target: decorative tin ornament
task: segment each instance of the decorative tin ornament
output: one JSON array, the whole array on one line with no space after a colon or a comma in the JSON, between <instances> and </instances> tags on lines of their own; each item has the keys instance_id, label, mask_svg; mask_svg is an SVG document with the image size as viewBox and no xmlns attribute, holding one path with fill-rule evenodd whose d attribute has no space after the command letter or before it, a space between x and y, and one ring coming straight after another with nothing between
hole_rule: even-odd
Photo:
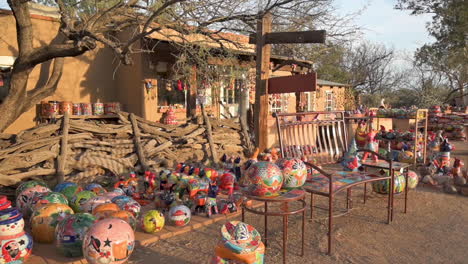
<instances>
[{"instance_id":1,"label":"decorative tin ornament","mask_svg":"<svg viewBox=\"0 0 468 264\"><path fill-rule=\"evenodd\" d=\"M17 197L20 193L29 188L34 187L38 185L40 186L47 187L46 183L39 181L26 181L28 182L24 182L19 185L16 190L15 194Z\"/></svg>"},{"instance_id":2,"label":"decorative tin ornament","mask_svg":"<svg viewBox=\"0 0 468 264\"><path fill-rule=\"evenodd\" d=\"M55 236L55 228L60 221L64 219L68 215L73 214L73 210L68 206L63 204L51 204L40 205L33 213L31 219L31 229L34 240L40 243L53 243Z\"/></svg>"},{"instance_id":3,"label":"decorative tin ornament","mask_svg":"<svg viewBox=\"0 0 468 264\"><path fill-rule=\"evenodd\" d=\"M183 205L179 205L171 208L168 215L169 221L172 225L179 226L183 226L187 225L190 221L191 217L191 212L189 208L187 206Z\"/></svg>"},{"instance_id":4,"label":"decorative tin ornament","mask_svg":"<svg viewBox=\"0 0 468 264\"><path fill-rule=\"evenodd\" d=\"M83 256L82 246L84 237L89 228L93 225L96 220L95 217L90 214L86 213L78 213L73 215L69 215L59 222L57 226L55 231L56 241L56 245L60 252L64 255L68 257L79 257Z\"/></svg>"},{"instance_id":5,"label":"decorative tin ornament","mask_svg":"<svg viewBox=\"0 0 468 264\"><path fill-rule=\"evenodd\" d=\"M133 251L135 245L134 232L129 224L121 219L113 218L109 218L98 222L91 226L91 227L86 234L83 241L83 255L90 264L118 264L125 263Z\"/></svg>"},{"instance_id":6,"label":"decorative tin ornament","mask_svg":"<svg viewBox=\"0 0 468 264\"><path fill-rule=\"evenodd\" d=\"M51 191L49 188L40 185L36 185L36 186L23 190L17 197L16 202L16 206L21 213L26 217L29 217L29 213L28 206L30 202L30 201L36 193L47 193Z\"/></svg>"},{"instance_id":7,"label":"decorative tin ornament","mask_svg":"<svg viewBox=\"0 0 468 264\"><path fill-rule=\"evenodd\" d=\"M14 236L4 237L0 237L0 246L1 252L0 259L0 263L9 264L21 264L26 262L30 255L32 250L33 245L33 241L31 237L23 231Z\"/></svg>"},{"instance_id":8,"label":"decorative tin ornament","mask_svg":"<svg viewBox=\"0 0 468 264\"><path fill-rule=\"evenodd\" d=\"M73 103L73 115L78 115L76 116L82 115L82 108L80 103Z\"/></svg>"},{"instance_id":9,"label":"decorative tin ornament","mask_svg":"<svg viewBox=\"0 0 468 264\"><path fill-rule=\"evenodd\" d=\"M165 220L164 215L159 211L155 210L151 210L147 212L141 217L140 225L143 230L148 233L155 233L162 230L164 226L165 222Z\"/></svg>"},{"instance_id":10,"label":"decorative tin ornament","mask_svg":"<svg viewBox=\"0 0 468 264\"><path fill-rule=\"evenodd\" d=\"M83 209L83 205L89 200L97 196L94 192L90 191L82 191L78 193L71 199L70 205L75 212L84 212Z\"/></svg>"},{"instance_id":11,"label":"decorative tin ornament","mask_svg":"<svg viewBox=\"0 0 468 264\"><path fill-rule=\"evenodd\" d=\"M305 164L302 160L293 158L283 158L278 160L277 160L276 164L282 171L284 177L283 188L297 188L303 186L307 178L307 168Z\"/></svg>"},{"instance_id":12,"label":"decorative tin ornament","mask_svg":"<svg viewBox=\"0 0 468 264\"><path fill-rule=\"evenodd\" d=\"M122 196L119 196L112 198L112 202L116 204L120 207L121 210L124 210L130 212L136 217L138 217L139 214L141 209L141 205L136 201L130 197L124 195L120 195Z\"/></svg>"},{"instance_id":13,"label":"decorative tin ornament","mask_svg":"<svg viewBox=\"0 0 468 264\"><path fill-rule=\"evenodd\" d=\"M90 103L81 103L81 105L82 115L86 115L88 116L93 114L92 108L92 104Z\"/></svg>"},{"instance_id":14,"label":"decorative tin ornament","mask_svg":"<svg viewBox=\"0 0 468 264\"><path fill-rule=\"evenodd\" d=\"M103 115L104 113L104 104L102 103L94 103L93 106L93 114L96 115Z\"/></svg>"},{"instance_id":15,"label":"decorative tin ornament","mask_svg":"<svg viewBox=\"0 0 468 264\"><path fill-rule=\"evenodd\" d=\"M81 210L84 212L88 213L92 213L95 208L100 205L103 204L111 203L111 198L108 197L104 195L100 196L96 196L92 198L87 201L81 206Z\"/></svg>"},{"instance_id":16,"label":"decorative tin ornament","mask_svg":"<svg viewBox=\"0 0 468 264\"><path fill-rule=\"evenodd\" d=\"M129 224L131 226L133 230L136 230L137 222L136 218L135 217L132 213L125 211L121 210L116 212L111 213L109 217L112 218L118 218L123 220Z\"/></svg>"},{"instance_id":17,"label":"decorative tin ornament","mask_svg":"<svg viewBox=\"0 0 468 264\"><path fill-rule=\"evenodd\" d=\"M281 170L278 166L273 163L264 161L261 161L251 165L246 174L244 183L247 184L246 190L250 195L262 197L272 197L278 195L283 183L283 176Z\"/></svg>"}]
</instances>

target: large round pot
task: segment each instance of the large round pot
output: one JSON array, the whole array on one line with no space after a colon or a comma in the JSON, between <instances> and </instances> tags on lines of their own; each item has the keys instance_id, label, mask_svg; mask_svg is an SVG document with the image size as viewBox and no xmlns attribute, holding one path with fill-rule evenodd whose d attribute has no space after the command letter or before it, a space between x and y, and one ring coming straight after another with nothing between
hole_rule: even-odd
<instances>
[{"instance_id":1,"label":"large round pot","mask_svg":"<svg viewBox=\"0 0 468 264\"><path fill-rule=\"evenodd\" d=\"M35 209L31 218L31 227L32 235L35 241L41 243L53 243L55 236L55 229L58 223L62 220L68 215L73 214L73 210L67 205L61 204L54 204L50 203L50 204L41 205Z\"/></svg>"},{"instance_id":2,"label":"large round pot","mask_svg":"<svg viewBox=\"0 0 468 264\"><path fill-rule=\"evenodd\" d=\"M20 184L17 188L15 192L15 194L17 197L20 193L29 188L34 187L39 185L40 186L47 187L46 183L45 183L41 181L28 181Z\"/></svg>"},{"instance_id":3,"label":"large round pot","mask_svg":"<svg viewBox=\"0 0 468 264\"><path fill-rule=\"evenodd\" d=\"M183 226L187 225L190 221L191 217L191 212L190 210L187 206L183 205L179 205L173 207L169 210L168 217L169 222L173 225L178 226Z\"/></svg>"},{"instance_id":4,"label":"large round pot","mask_svg":"<svg viewBox=\"0 0 468 264\"><path fill-rule=\"evenodd\" d=\"M139 214L141 209L141 205L136 201L130 197L123 195L121 196L119 196L112 198L112 202L116 204L120 207L121 210L124 210L130 212L136 217L138 217Z\"/></svg>"},{"instance_id":5,"label":"large round pot","mask_svg":"<svg viewBox=\"0 0 468 264\"><path fill-rule=\"evenodd\" d=\"M132 228L134 230L136 230L137 222L137 221L134 215L131 212L121 210L116 212L111 213L109 217L112 218L118 218L123 220L129 224Z\"/></svg>"},{"instance_id":6,"label":"large round pot","mask_svg":"<svg viewBox=\"0 0 468 264\"><path fill-rule=\"evenodd\" d=\"M133 251L135 244L134 232L129 224L121 219L113 218L108 218L93 224L86 234L83 240L83 255L90 264L118 264L125 263Z\"/></svg>"},{"instance_id":7,"label":"large round pot","mask_svg":"<svg viewBox=\"0 0 468 264\"><path fill-rule=\"evenodd\" d=\"M56 203L68 205L68 201L66 197L63 194L55 192L49 192L45 193L38 193L34 194L32 198L29 201L26 209L28 217L38 205L46 204L51 203Z\"/></svg>"},{"instance_id":8,"label":"large round pot","mask_svg":"<svg viewBox=\"0 0 468 264\"><path fill-rule=\"evenodd\" d=\"M68 257L79 257L83 256L82 246L84 237L89 228L93 225L95 221L95 217L90 214L86 213L78 213L76 214L67 216L66 218L59 222L57 226L55 231L56 241L56 245L60 252L64 255Z\"/></svg>"},{"instance_id":9,"label":"large round pot","mask_svg":"<svg viewBox=\"0 0 468 264\"><path fill-rule=\"evenodd\" d=\"M302 160L294 158L282 158L276 161L276 165L282 170L283 178L284 176L283 188L296 188L300 187L304 185L307 178L307 168L305 164Z\"/></svg>"},{"instance_id":10,"label":"large round pot","mask_svg":"<svg viewBox=\"0 0 468 264\"><path fill-rule=\"evenodd\" d=\"M77 184L72 182L65 182L57 184L54 188L54 192L62 192L62 190L68 187L73 186L77 186Z\"/></svg>"},{"instance_id":11,"label":"large round pot","mask_svg":"<svg viewBox=\"0 0 468 264\"><path fill-rule=\"evenodd\" d=\"M25 263L29 257L31 253L33 245L33 241L31 237L23 231L16 235L10 236L0 237L0 246L1 252L0 259L0 263L11 264L18 264Z\"/></svg>"},{"instance_id":12,"label":"large round pot","mask_svg":"<svg viewBox=\"0 0 468 264\"><path fill-rule=\"evenodd\" d=\"M141 217L141 219L140 224L142 229L146 232L149 233L155 233L162 230L164 226L165 222L165 220L164 216L160 211L156 210L151 210L147 212Z\"/></svg>"},{"instance_id":13,"label":"large round pot","mask_svg":"<svg viewBox=\"0 0 468 264\"><path fill-rule=\"evenodd\" d=\"M109 218L112 214L121 210L119 206L113 203L107 203L105 204L101 204L94 208L92 213L96 218L97 220L101 220L107 218Z\"/></svg>"},{"instance_id":14,"label":"large round pot","mask_svg":"<svg viewBox=\"0 0 468 264\"><path fill-rule=\"evenodd\" d=\"M377 181L372 183L373 190L378 193L383 194L388 194L388 192L390 188L389 184L390 180L383 180L381 181ZM406 184L404 175L398 174L398 176L395 172L394 185L394 193L400 193L405 190L405 186Z\"/></svg>"},{"instance_id":15,"label":"large round pot","mask_svg":"<svg viewBox=\"0 0 468 264\"><path fill-rule=\"evenodd\" d=\"M74 196L78 193L82 191L82 188L76 185L71 185L67 187L66 187L60 191L60 192L66 196L69 202L70 203L71 203Z\"/></svg>"},{"instance_id":16,"label":"large round pot","mask_svg":"<svg viewBox=\"0 0 468 264\"><path fill-rule=\"evenodd\" d=\"M96 196L86 201L87 202L83 204L81 208L82 211L88 213L92 213L95 208L100 205L103 204L111 203L111 198L108 197L104 195L102 196Z\"/></svg>"},{"instance_id":17,"label":"large round pot","mask_svg":"<svg viewBox=\"0 0 468 264\"><path fill-rule=\"evenodd\" d=\"M75 212L84 212L83 207L84 204L91 199L97 196L94 192L90 191L80 191L82 192L78 192L71 200L71 201L70 205Z\"/></svg>"},{"instance_id":18,"label":"large round pot","mask_svg":"<svg viewBox=\"0 0 468 264\"><path fill-rule=\"evenodd\" d=\"M244 176L245 178L243 182L247 185L246 189L249 194L253 196L266 197L272 197L278 195L283 183L283 176L281 170L278 166L273 163L264 161L261 161L251 165Z\"/></svg>"},{"instance_id":19,"label":"large round pot","mask_svg":"<svg viewBox=\"0 0 468 264\"><path fill-rule=\"evenodd\" d=\"M417 173L415 171L409 170L408 170L408 187L409 189L413 189L417 187L419 181L419 177Z\"/></svg>"},{"instance_id":20,"label":"large round pot","mask_svg":"<svg viewBox=\"0 0 468 264\"><path fill-rule=\"evenodd\" d=\"M37 185L24 190L17 196L16 201L16 205L18 209L26 218L30 215L29 207L30 202L37 193L47 193L52 191L48 188L40 185Z\"/></svg>"}]
</instances>

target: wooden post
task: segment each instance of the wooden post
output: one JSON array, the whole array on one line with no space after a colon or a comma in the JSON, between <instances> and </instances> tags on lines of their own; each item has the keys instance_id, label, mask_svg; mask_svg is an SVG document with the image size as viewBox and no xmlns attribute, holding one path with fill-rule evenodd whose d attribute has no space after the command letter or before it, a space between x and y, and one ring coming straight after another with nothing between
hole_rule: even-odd
<instances>
[{"instance_id":1,"label":"wooden post","mask_svg":"<svg viewBox=\"0 0 468 264\"><path fill-rule=\"evenodd\" d=\"M206 132L210 148L212 159L213 165L215 165L218 161L218 156L215 147L214 141L212 135L212 130L211 123L207 114L205 107L203 103L200 104L203 117L206 128Z\"/></svg>"},{"instance_id":2,"label":"wooden post","mask_svg":"<svg viewBox=\"0 0 468 264\"><path fill-rule=\"evenodd\" d=\"M149 167L146 161L146 159L144 151L141 144L140 137L140 131L138 125L138 123L134 114L132 112L130 115L130 119L132 126L134 137L134 142L137 153L140 163L142 166L144 171L150 170L149 169Z\"/></svg>"},{"instance_id":3,"label":"wooden post","mask_svg":"<svg viewBox=\"0 0 468 264\"><path fill-rule=\"evenodd\" d=\"M187 94L187 106L186 117L188 118L192 118L196 116L196 108L197 88L197 70L196 66L192 66L192 72L189 84L189 90Z\"/></svg>"},{"instance_id":4,"label":"wooden post","mask_svg":"<svg viewBox=\"0 0 468 264\"><path fill-rule=\"evenodd\" d=\"M66 161L67 159L68 142L69 120L69 114L65 113L63 117L62 130L62 134L60 150L60 155L58 159L57 160L57 172L56 170L58 184L59 183L63 183L64 181Z\"/></svg>"},{"instance_id":5,"label":"wooden post","mask_svg":"<svg viewBox=\"0 0 468 264\"><path fill-rule=\"evenodd\" d=\"M271 14L267 13L262 19L257 21L256 51L256 79L255 96L254 119L255 126L256 146L262 151L266 148L267 144L268 128L267 121L269 109L269 100L267 90L267 83L270 73L270 65L271 45L265 44L263 36L267 33L271 32L272 18Z\"/></svg>"}]
</instances>

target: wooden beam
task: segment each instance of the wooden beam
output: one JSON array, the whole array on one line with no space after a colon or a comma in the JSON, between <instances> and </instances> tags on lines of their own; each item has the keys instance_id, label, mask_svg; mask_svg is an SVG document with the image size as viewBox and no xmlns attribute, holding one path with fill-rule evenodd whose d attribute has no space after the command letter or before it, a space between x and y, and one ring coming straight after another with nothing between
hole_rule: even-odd
<instances>
[{"instance_id":1,"label":"wooden beam","mask_svg":"<svg viewBox=\"0 0 468 264\"><path fill-rule=\"evenodd\" d=\"M307 74L298 74L290 76L278 77L268 79L268 94L292 93L301 92L308 92L315 91L317 86L317 74L314 72Z\"/></svg>"},{"instance_id":2,"label":"wooden beam","mask_svg":"<svg viewBox=\"0 0 468 264\"><path fill-rule=\"evenodd\" d=\"M65 169L67 160L68 150L68 142L69 126L70 128L69 121L70 123L69 115L66 111L63 117L62 130L62 136L60 150L60 155L57 160L57 183L62 183L64 182L65 174Z\"/></svg>"},{"instance_id":3,"label":"wooden beam","mask_svg":"<svg viewBox=\"0 0 468 264\"><path fill-rule=\"evenodd\" d=\"M264 35L264 44L292 44L297 43L325 43L326 37L326 30L315 30L313 31L291 32L274 32L268 33ZM249 44L253 44L257 43L257 35L252 33L249 37Z\"/></svg>"},{"instance_id":4,"label":"wooden beam","mask_svg":"<svg viewBox=\"0 0 468 264\"><path fill-rule=\"evenodd\" d=\"M255 126L256 146L262 151L266 148L268 132L267 120L269 112L269 103L267 91L267 83L270 73L270 68L271 45L265 45L263 36L267 33L271 32L272 24L272 16L268 13L262 19L257 21L257 26L256 59L256 78L255 95L254 118Z\"/></svg>"},{"instance_id":5,"label":"wooden beam","mask_svg":"<svg viewBox=\"0 0 468 264\"><path fill-rule=\"evenodd\" d=\"M192 72L189 85L189 90L187 94L187 100L186 117L188 118L192 118L196 116L196 108L197 88L197 70L196 66L192 66Z\"/></svg>"}]
</instances>

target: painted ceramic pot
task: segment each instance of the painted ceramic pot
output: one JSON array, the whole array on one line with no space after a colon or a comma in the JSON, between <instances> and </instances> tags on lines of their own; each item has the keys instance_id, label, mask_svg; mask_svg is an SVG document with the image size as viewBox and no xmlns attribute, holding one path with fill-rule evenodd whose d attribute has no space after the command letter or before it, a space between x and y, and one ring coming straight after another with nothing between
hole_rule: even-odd
<instances>
[{"instance_id":1,"label":"painted ceramic pot","mask_svg":"<svg viewBox=\"0 0 468 264\"><path fill-rule=\"evenodd\" d=\"M133 251L135 244L134 232L129 224L121 219L113 218L109 218L98 222L91 226L91 227L86 234L83 241L83 255L90 264L118 264L125 263Z\"/></svg>"},{"instance_id":2,"label":"painted ceramic pot","mask_svg":"<svg viewBox=\"0 0 468 264\"><path fill-rule=\"evenodd\" d=\"M63 204L53 204L52 203L39 206L33 213L31 219L31 229L34 240L40 243L53 243L55 236L55 229L58 223L62 220L68 215L73 214L73 210L68 206Z\"/></svg>"},{"instance_id":3,"label":"painted ceramic pot","mask_svg":"<svg viewBox=\"0 0 468 264\"><path fill-rule=\"evenodd\" d=\"M190 221L191 217L191 212L189 208L187 206L183 205L179 205L173 207L169 210L168 219L171 224L177 226L183 226L187 225Z\"/></svg>"},{"instance_id":4,"label":"painted ceramic pot","mask_svg":"<svg viewBox=\"0 0 468 264\"><path fill-rule=\"evenodd\" d=\"M97 206L93 209L92 214L99 220L109 217L112 213L117 212L121 210L119 206L117 204L113 203L106 203Z\"/></svg>"},{"instance_id":5,"label":"painted ceramic pot","mask_svg":"<svg viewBox=\"0 0 468 264\"><path fill-rule=\"evenodd\" d=\"M76 185L71 185L67 187L66 187L60 191L61 193L65 195L70 203L71 203L74 196L78 193L82 191L82 188Z\"/></svg>"},{"instance_id":6,"label":"painted ceramic pot","mask_svg":"<svg viewBox=\"0 0 468 264\"><path fill-rule=\"evenodd\" d=\"M55 230L56 241L56 245L59 251L64 255L68 257L79 257L83 256L82 246L84 237L89 228L93 225L96 220L95 217L90 214L86 213L79 213L68 216L59 222Z\"/></svg>"},{"instance_id":7,"label":"painted ceramic pot","mask_svg":"<svg viewBox=\"0 0 468 264\"><path fill-rule=\"evenodd\" d=\"M96 197L97 196L94 192L90 191L82 191L78 193L71 199L70 205L75 212L84 212L83 207L84 204L92 198Z\"/></svg>"},{"instance_id":8,"label":"painted ceramic pot","mask_svg":"<svg viewBox=\"0 0 468 264\"><path fill-rule=\"evenodd\" d=\"M26 211L28 216L32 214L33 210L39 205L51 203L56 203L68 205L68 201L66 197L63 194L55 192L49 192L47 193L36 193L28 202Z\"/></svg>"},{"instance_id":9,"label":"painted ceramic pot","mask_svg":"<svg viewBox=\"0 0 468 264\"><path fill-rule=\"evenodd\" d=\"M409 170L408 171L408 176L407 174L408 180L408 187L409 189L413 189L417 187L419 181L419 177L417 173L415 171Z\"/></svg>"},{"instance_id":10,"label":"painted ceramic pot","mask_svg":"<svg viewBox=\"0 0 468 264\"><path fill-rule=\"evenodd\" d=\"M84 189L84 190L91 191L95 188L104 188L99 184L95 183L91 183L87 185L86 185Z\"/></svg>"},{"instance_id":11,"label":"painted ceramic pot","mask_svg":"<svg viewBox=\"0 0 468 264\"><path fill-rule=\"evenodd\" d=\"M47 186L44 182L38 181L28 181L20 184L16 190L15 194L17 197L20 193L29 188L34 187L39 185L40 186L47 187Z\"/></svg>"},{"instance_id":12,"label":"painted ceramic pot","mask_svg":"<svg viewBox=\"0 0 468 264\"><path fill-rule=\"evenodd\" d=\"M261 241L261 237L258 231L252 226L242 222L238 221L230 221L223 225L221 229L222 239L224 246L233 252L239 254L254 252L258 247Z\"/></svg>"},{"instance_id":13,"label":"painted ceramic pot","mask_svg":"<svg viewBox=\"0 0 468 264\"><path fill-rule=\"evenodd\" d=\"M81 210L84 212L88 213L92 213L95 208L100 205L103 204L111 203L111 198L110 198L106 196L96 196L88 200L81 206Z\"/></svg>"},{"instance_id":14,"label":"painted ceramic pot","mask_svg":"<svg viewBox=\"0 0 468 264\"><path fill-rule=\"evenodd\" d=\"M401 151L398 156L398 160L401 162L408 163L413 163L414 159L414 153L410 151Z\"/></svg>"},{"instance_id":15,"label":"painted ceramic pot","mask_svg":"<svg viewBox=\"0 0 468 264\"><path fill-rule=\"evenodd\" d=\"M11 208L11 201L9 201L5 195L0 195L0 211L10 208Z\"/></svg>"},{"instance_id":16,"label":"painted ceramic pot","mask_svg":"<svg viewBox=\"0 0 468 264\"><path fill-rule=\"evenodd\" d=\"M109 217L113 218L117 218L121 219L125 221L131 226L133 230L136 230L137 222L136 218L135 217L132 213L125 211L121 210L116 212L111 213Z\"/></svg>"},{"instance_id":17,"label":"painted ceramic pot","mask_svg":"<svg viewBox=\"0 0 468 264\"><path fill-rule=\"evenodd\" d=\"M106 193L105 196L110 198L111 199L115 197L125 195L124 191L122 189L118 188L116 189L112 190L114 191L108 192Z\"/></svg>"},{"instance_id":18,"label":"painted ceramic pot","mask_svg":"<svg viewBox=\"0 0 468 264\"><path fill-rule=\"evenodd\" d=\"M245 177L244 184L248 184L247 185L246 189L249 194L253 196L266 197L270 197L278 195L283 183L283 176L281 170L278 166L273 163L264 161L260 161L250 166L247 172L244 176Z\"/></svg>"},{"instance_id":19,"label":"painted ceramic pot","mask_svg":"<svg viewBox=\"0 0 468 264\"><path fill-rule=\"evenodd\" d=\"M147 212L141 217L140 225L143 230L148 233L155 233L162 230L164 226L165 222L165 220L164 215L159 211L155 210L151 210Z\"/></svg>"},{"instance_id":20,"label":"painted ceramic pot","mask_svg":"<svg viewBox=\"0 0 468 264\"><path fill-rule=\"evenodd\" d=\"M24 222L22 214L15 208L10 208L0 211L0 237L11 236L13 236L23 232L24 226Z\"/></svg>"},{"instance_id":21,"label":"painted ceramic pot","mask_svg":"<svg viewBox=\"0 0 468 264\"><path fill-rule=\"evenodd\" d=\"M296 188L300 187L304 185L307 178L307 168L305 164L302 160L293 158L282 158L277 161L276 164L282 171L284 177L283 188Z\"/></svg>"},{"instance_id":22,"label":"painted ceramic pot","mask_svg":"<svg viewBox=\"0 0 468 264\"><path fill-rule=\"evenodd\" d=\"M16 206L25 217L29 217L29 213L28 206L30 202L31 199L38 193L47 193L52 191L48 188L40 185L37 185L24 190L17 196L16 202Z\"/></svg>"},{"instance_id":23,"label":"painted ceramic pot","mask_svg":"<svg viewBox=\"0 0 468 264\"><path fill-rule=\"evenodd\" d=\"M31 253L33 245L33 241L31 237L22 230L21 232L14 236L0 237L0 249L1 247L0 263L11 264L18 264L25 263L29 257Z\"/></svg>"},{"instance_id":24,"label":"painted ceramic pot","mask_svg":"<svg viewBox=\"0 0 468 264\"><path fill-rule=\"evenodd\" d=\"M64 183L57 184L54 189L54 192L62 192L62 190L68 187L73 186L77 186L77 184L72 182L62 182Z\"/></svg>"},{"instance_id":25,"label":"painted ceramic pot","mask_svg":"<svg viewBox=\"0 0 468 264\"><path fill-rule=\"evenodd\" d=\"M372 183L373 190L378 193L383 194L388 194L389 188L390 188L389 183L390 180L383 180L381 181L377 181ZM394 184L394 193L400 193L405 190L406 181L405 183L405 178L403 175L395 173Z\"/></svg>"},{"instance_id":26,"label":"painted ceramic pot","mask_svg":"<svg viewBox=\"0 0 468 264\"><path fill-rule=\"evenodd\" d=\"M118 196L113 198L111 201L119 206L121 210L127 211L132 213L135 217L138 217L139 214L141 209L141 205L136 201L130 197L123 195L122 196Z\"/></svg>"},{"instance_id":27,"label":"painted ceramic pot","mask_svg":"<svg viewBox=\"0 0 468 264\"><path fill-rule=\"evenodd\" d=\"M108 191L101 187L95 187L97 188L93 188L91 191L95 193L95 194L99 196L101 195L105 195L107 192Z\"/></svg>"}]
</instances>

